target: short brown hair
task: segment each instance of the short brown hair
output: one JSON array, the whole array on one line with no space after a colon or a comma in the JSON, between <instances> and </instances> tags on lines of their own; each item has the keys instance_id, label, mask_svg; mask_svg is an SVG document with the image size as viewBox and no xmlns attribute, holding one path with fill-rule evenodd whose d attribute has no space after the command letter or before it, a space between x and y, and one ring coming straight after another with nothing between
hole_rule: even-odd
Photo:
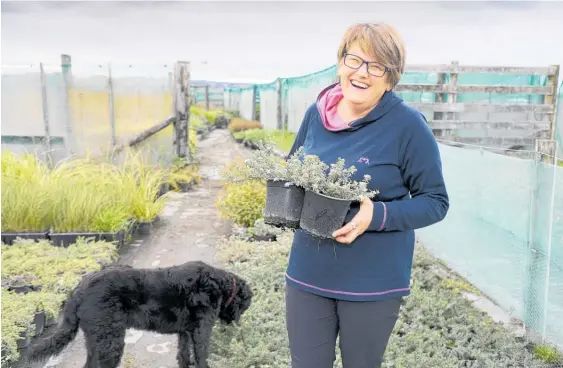
<instances>
[{"instance_id":1,"label":"short brown hair","mask_svg":"<svg viewBox=\"0 0 563 368\"><path fill-rule=\"evenodd\" d=\"M386 74L386 78L392 90L397 85L404 71L406 55L404 43L398 31L392 26L385 24L359 23L351 26L346 31L338 49L338 61L341 61L347 51L356 41L363 52L376 58L377 61L390 69Z\"/></svg>"}]
</instances>

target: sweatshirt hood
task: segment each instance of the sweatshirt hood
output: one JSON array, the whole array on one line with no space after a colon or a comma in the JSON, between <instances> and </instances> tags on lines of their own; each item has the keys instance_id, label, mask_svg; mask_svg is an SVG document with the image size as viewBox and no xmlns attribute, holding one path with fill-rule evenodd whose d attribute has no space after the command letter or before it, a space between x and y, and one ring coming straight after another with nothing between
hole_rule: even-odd
<instances>
[{"instance_id":1,"label":"sweatshirt hood","mask_svg":"<svg viewBox=\"0 0 563 368\"><path fill-rule=\"evenodd\" d=\"M361 127L376 121L388 113L394 106L403 101L394 91L386 91L377 105L365 116L357 120L353 121L350 125L341 118L337 111L338 104L343 97L342 90L340 83L336 83L329 86L319 93L316 105L321 117L322 122L326 129L333 131L354 131Z\"/></svg>"}]
</instances>

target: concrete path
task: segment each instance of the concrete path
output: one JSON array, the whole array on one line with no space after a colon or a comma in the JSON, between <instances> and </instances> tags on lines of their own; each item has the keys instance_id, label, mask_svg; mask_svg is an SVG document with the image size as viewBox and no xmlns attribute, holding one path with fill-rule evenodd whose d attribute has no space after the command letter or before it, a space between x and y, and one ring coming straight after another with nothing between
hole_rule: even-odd
<instances>
[{"instance_id":1,"label":"concrete path","mask_svg":"<svg viewBox=\"0 0 563 368\"><path fill-rule=\"evenodd\" d=\"M124 249L120 262L139 267L165 267L193 260L201 260L215 265L215 245L220 238L230 232L231 228L229 223L220 219L215 206L215 202L221 186L219 173L222 167L237 156L243 154L243 150L232 139L227 130L215 130L204 140L199 143L200 172L203 180L201 184L188 193L170 193L170 200L161 216L161 221L148 238L136 241ZM128 330L126 338L126 349L120 368L177 368L176 356L177 338L173 335L164 335L132 330ZM78 337L60 356L51 358L44 367L57 368L82 368L86 359L86 355L82 333Z\"/></svg>"}]
</instances>

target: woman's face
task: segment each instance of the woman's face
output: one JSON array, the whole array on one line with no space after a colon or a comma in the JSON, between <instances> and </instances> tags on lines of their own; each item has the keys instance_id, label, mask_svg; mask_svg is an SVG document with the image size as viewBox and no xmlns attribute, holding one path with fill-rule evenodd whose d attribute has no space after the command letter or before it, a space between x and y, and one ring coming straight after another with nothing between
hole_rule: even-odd
<instances>
[{"instance_id":1,"label":"woman's face","mask_svg":"<svg viewBox=\"0 0 563 368\"><path fill-rule=\"evenodd\" d=\"M375 104L381 97L389 87L385 73L385 67L377 62L374 58L364 53L358 45L354 44L347 52L344 57L339 63L339 69L340 81L343 93L344 99L354 104L367 106ZM363 62L369 62L369 65Z\"/></svg>"}]
</instances>

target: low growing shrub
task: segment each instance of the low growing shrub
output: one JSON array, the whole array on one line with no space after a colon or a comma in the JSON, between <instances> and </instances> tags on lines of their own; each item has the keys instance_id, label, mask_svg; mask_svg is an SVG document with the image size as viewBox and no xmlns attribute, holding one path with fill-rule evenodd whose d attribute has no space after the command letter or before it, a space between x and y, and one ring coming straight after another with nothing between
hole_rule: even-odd
<instances>
[{"instance_id":1,"label":"low growing shrub","mask_svg":"<svg viewBox=\"0 0 563 368\"><path fill-rule=\"evenodd\" d=\"M252 129L261 129L263 128L260 122L256 121L250 121L240 118L235 118L230 121L228 128L230 132L235 132Z\"/></svg>"},{"instance_id":2,"label":"low growing shrub","mask_svg":"<svg viewBox=\"0 0 563 368\"><path fill-rule=\"evenodd\" d=\"M243 227L249 227L253 225L255 221L263 216L263 211L265 204L266 192L266 188L263 183L256 181L248 181L241 183L227 183L220 194L216 204L219 210L221 217L231 221L237 225Z\"/></svg>"}]
</instances>

